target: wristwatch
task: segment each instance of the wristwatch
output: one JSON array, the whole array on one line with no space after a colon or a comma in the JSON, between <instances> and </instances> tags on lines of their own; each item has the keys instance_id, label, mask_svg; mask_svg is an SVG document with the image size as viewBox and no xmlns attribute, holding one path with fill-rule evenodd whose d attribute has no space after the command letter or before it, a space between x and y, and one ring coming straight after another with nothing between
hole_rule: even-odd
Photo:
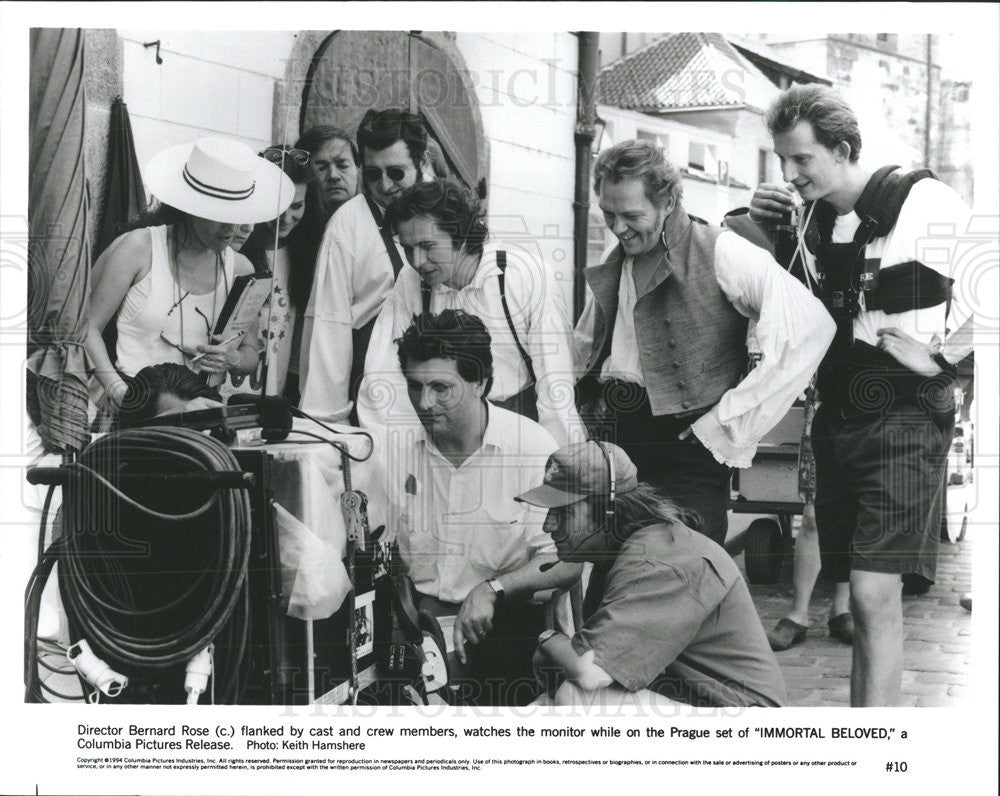
<instances>
[{"instance_id":1,"label":"wristwatch","mask_svg":"<svg viewBox=\"0 0 1000 796\"><path fill-rule=\"evenodd\" d=\"M537 641L537 645L540 646L544 645L546 642L554 636L559 634L559 631L550 628L542 631L539 635Z\"/></svg>"},{"instance_id":2,"label":"wristwatch","mask_svg":"<svg viewBox=\"0 0 1000 796\"><path fill-rule=\"evenodd\" d=\"M498 601L502 600L506 591L498 578L494 578L487 581L486 582L495 593Z\"/></svg>"}]
</instances>

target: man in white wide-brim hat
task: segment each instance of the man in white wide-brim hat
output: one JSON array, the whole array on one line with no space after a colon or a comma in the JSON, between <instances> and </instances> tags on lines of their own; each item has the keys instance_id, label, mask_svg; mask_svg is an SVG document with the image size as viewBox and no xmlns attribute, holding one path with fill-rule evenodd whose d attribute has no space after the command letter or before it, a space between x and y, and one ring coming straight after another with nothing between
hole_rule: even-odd
<instances>
[{"instance_id":1,"label":"man in white wide-brim hat","mask_svg":"<svg viewBox=\"0 0 1000 796\"><path fill-rule=\"evenodd\" d=\"M110 400L110 409L115 410L127 393L126 379L147 366L173 361L205 374L250 373L258 366L259 350L256 334L248 333L227 341L214 340L212 333L236 277L254 272L250 262L229 247L240 227L278 218L294 198L294 186L282 170L239 141L220 137L204 137L195 142L171 147L158 153L145 168L145 183L161 205L132 224L131 229L114 241L95 263L89 328L86 348L99 380ZM108 352L101 335L105 325L117 314L117 352Z\"/></svg>"}]
</instances>

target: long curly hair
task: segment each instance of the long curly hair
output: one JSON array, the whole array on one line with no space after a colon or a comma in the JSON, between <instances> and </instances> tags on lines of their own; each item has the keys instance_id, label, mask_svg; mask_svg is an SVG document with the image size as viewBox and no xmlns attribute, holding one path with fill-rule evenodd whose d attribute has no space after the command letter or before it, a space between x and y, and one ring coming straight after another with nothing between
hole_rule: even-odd
<instances>
[{"instance_id":1,"label":"long curly hair","mask_svg":"<svg viewBox=\"0 0 1000 796\"><path fill-rule=\"evenodd\" d=\"M701 529L701 519L697 514L684 510L673 501L665 496L658 488L646 482L639 482L636 488L626 493L617 494L615 498L615 526L612 538L615 547L619 546L634 533L644 527L656 524L680 524L697 530ZM606 520L607 498L591 497L589 501L593 520L598 526Z\"/></svg>"}]
</instances>

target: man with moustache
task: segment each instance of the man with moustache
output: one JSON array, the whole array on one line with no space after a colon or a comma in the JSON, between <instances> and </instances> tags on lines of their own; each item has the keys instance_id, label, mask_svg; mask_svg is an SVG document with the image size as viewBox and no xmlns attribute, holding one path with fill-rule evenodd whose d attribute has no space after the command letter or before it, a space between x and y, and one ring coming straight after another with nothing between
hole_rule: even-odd
<instances>
[{"instance_id":1,"label":"man with moustache","mask_svg":"<svg viewBox=\"0 0 1000 796\"><path fill-rule=\"evenodd\" d=\"M725 542L731 467L750 467L759 439L778 422L807 384L833 335L834 325L821 303L774 261L771 255L742 238L689 215L681 204L681 175L654 144L631 139L603 151L595 164L595 189L605 221L619 241L600 264L583 271L592 294L576 328L578 393L582 417L596 426L595 432L618 443L636 464L641 479L660 487L666 495L700 519L702 531L720 545ZM764 359L745 377L747 319L754 318Z\"/></svg>"},{"instance_id":2,"label":"man with moustache","mask_svg":"<svg viewBox=\"0 0 1000 796\"><path fill-rule=\"evenodd\" d=\"M798 232L796 267L837 320L837 334L816 375L820 404L811 431L816 463L816 513L823 573L836 583L850 583L851 609L855 625L851 687L851 706L890 706L898 703L903 668L902 574L934 581L946 458L953 434L955 365L971 348L972 322L953 293L953 265L963 261L963 251L979 242L963 240L970 214L956 192L926 172L909 174L861 165L861 136L857 115L832 88L799 85L782 92L769 109L767 120L784 178L807 204ZM789 186L761 184L751 204L750 219L762 225L780 220L794 202Z\"/></svg>"},{"instance_id":3,"label":"man with moustache","mask_svg":"<svg viewBox=\"0 0 1000 796\"><path fill-rule=\"evenodd\" d=\"M302 385L300 406L304 411L330 421L342 421L349 416L362 372L372 326L405 260L383 221L385 209L399 192L430 175L427 132L421 116L398 109L379 110L368 110L360 124L356 138L362 161L363 192L344 203L328 222L318 254L313 288L305 315L300 372Z\"/></svg>"},{"instance_id":4,"label":"man with moustache","mask_svg":"<svg viewBox=\"0 0 1000 796\"><path fill-rule=\"evenodd\" d=\"M623 705L693 705L711 707L779 706L787 700L783 680L744 580L729 555L703 535L686 526L677 507L649 485L638 480L636 467L618 445L593 440L558 449L548 460L543 483L519 496L516 500L548 510L543 530L551 536L561 561L594 563L584 607L584 625L570 638L552 629L540 633L533 661L537 677L556 705L618 706Z\"/></svg>"},{"instance_id":5,"label":"man with moustache","mask_svg":"<svg viewBox=\"0 0 1000 796\"><path fill-rule=\"evenodd\" d=\"M396 424L382 430L391 529L395 530L400 552L419 597L418 606L437 617L454 617L453 645L463 670L458 678L478 685L465 689L468 702L491 705L526 704L538 693L529 667L535 638L544 625L544 607L529 602L536 591L568 586L580 577L580 565L558 563L554 548L542 530L543 513L513 499L541 477L547 457L556 447L552 437L535 421L487 402L493 371L490 336L481 320L458 309L419 315L396 343L409 398L421 424L417 429Z\"/></svg>"}]
</instances>

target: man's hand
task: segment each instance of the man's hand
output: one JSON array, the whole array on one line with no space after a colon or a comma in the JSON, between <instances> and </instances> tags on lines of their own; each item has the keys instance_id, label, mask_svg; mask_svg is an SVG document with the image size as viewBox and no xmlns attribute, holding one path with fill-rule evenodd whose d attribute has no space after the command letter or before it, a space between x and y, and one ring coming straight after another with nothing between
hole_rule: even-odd
<instances>
[{"instance_id":1,"label":"man's hand","mask_svg":"<svg viewBox=\"0 0 1000 796\"><path fill-rule=\"evenodd\" d=\"M930 377L942 372L941 368L931 357L935 353L934 346L929 346L918 341L895 327L878 329L879 339L878 346L889 354L901 364L919 375Z\"/></svg>"},{"instance_id":2,"label":"man's hand","mask_svg":"<svg viewBox=\"0 0 1000 796\"><path fill-rule=\"evenodd\" d=\"M701 445L700 439L694 434L692 426L689 426L678 434L678 440L683 442L685 441L692 445Z\"/></svg>"},{"instance_id":3,"label":"man's hand","mask_svg":"<svg viewBox=\"0 0 1000 796\"><path fill-rule=\"evenodd\" d=\"M479 584L468 594L457 615L454 627L454 648L462 665L467 663L465 643L476 645L494 629L492 623L497 599L497 595L486 582Z\"/></svg>"},{"instance_id":4,"label":"man's hand","mask_svg":"<svg viewBox=\"0 0 1000 796\"><path fill-rule=\"evenodd\" d=\"M794 195L790 184L782 185L766 183L762 183L756 190L750 204L748 212L751 221L758 224L773 224L779 221L791 211L794 205Z\"/></svg>"}]
</instances>

